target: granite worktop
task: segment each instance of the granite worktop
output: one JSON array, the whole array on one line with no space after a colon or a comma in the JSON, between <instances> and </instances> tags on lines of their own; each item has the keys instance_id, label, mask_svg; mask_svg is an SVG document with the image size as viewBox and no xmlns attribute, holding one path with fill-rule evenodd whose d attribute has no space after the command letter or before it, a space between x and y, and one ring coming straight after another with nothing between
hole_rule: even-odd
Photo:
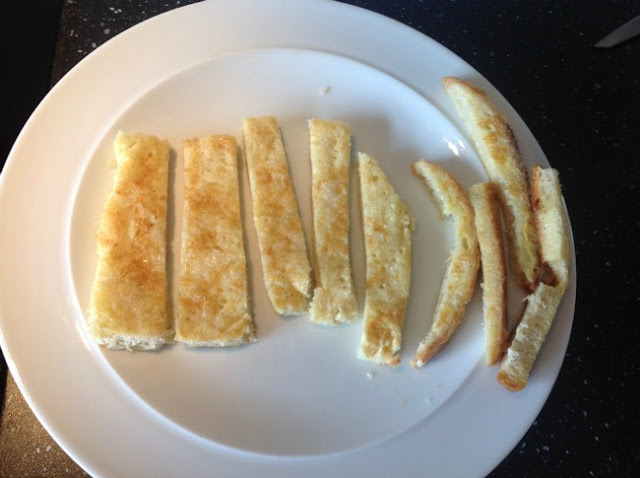
<instances>
[{"instance_id":1,"label":"granite worktop","mask_svg":"<svg viewBox=\"0 0 640 478\"><path fill-rule=\"evenodd\" d=\"M371 0L346 2L379 12L406 24L435 39L475 67L504 95L530 128L552 165L559 171L572 226L577 257L578 287L574 324L564 363L548 401L527 433L490 476L632 476L640 465L638 429L638 361L640 285L637 270L640 195L638 189L640 164L631 144L640 133L640 36L612 49L598 49L593 46L601 37L640 12L638 1L588 2L529 1L525 2L484 2L444 0L394 1ZM0 6L3 70L0 93L2 163L18 132L37 103L71 68L105 41L144 19L191 2L182 1L66 0L62 2L12 2ZM3 405L0 426L0 476L79 476L84 472L58 448L30 411L3 361L0 389Z\"/></svg>"}]
</instances>

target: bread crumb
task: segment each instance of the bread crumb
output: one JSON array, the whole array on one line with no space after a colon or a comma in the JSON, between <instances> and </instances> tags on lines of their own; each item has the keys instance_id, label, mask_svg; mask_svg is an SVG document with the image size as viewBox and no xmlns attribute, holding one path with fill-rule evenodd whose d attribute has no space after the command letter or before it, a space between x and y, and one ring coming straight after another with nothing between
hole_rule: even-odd
<instances>
[{"instance_id":1,"label":"bread crumb","mask_svg":"<svg viewBox=\"0 0 640 478\"><path fill-rule=\"evenodd\" d=\"M324 85L320 90L321 94L326 94L330 92L331 87L327 85Z\"/></svg>"},{"instance_id":2,"label":"bread crumb","mask_svg":"<svg viewBox=\"0 0 640 478\"><path fill-rule=\"evenodd\" d=\"M375 371L368 371L366 375L369 380L373 379L377 374L377 372Z\"/></svg>"}]
</instances>

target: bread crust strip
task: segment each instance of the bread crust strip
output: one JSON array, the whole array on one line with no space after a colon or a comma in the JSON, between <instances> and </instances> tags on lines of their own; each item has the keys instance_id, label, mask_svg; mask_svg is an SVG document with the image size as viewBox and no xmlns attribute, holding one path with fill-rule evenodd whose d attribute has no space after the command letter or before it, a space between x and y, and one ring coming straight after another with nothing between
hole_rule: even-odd
<instances>
[{"instance_id":1,"label":"bread crust strip","mask_svg":"<svg viewBox=\"0 0 640 478\"><path fill-rule=\"evenodd\" d=\"M127 349L152 350L172 341L174 334L169 311L166 262L167 250L167 236L166 227L167 215L169 143L153 136L118 132L114 142L114 149L117 167L112 188L104 207L97 231L97 267L92 287L88 323L88 333L94 341L112 349Z\"/></svg>"},{"instance_id":2,"label":"bread crust strip","mask_svg":"<svg viewBox=\"0 0 640 478\"><path fill-rule=\"evenodd\" d=\"M500 200L505 218L505 223L509 246L509 257L516 280L526 291L533 292L539 281L540 263L527 174L517 142L505 117L491 102L484 91L467 82L454 77L445 77L442 81L445 90L455 105L472 138L482 163L490 179L498 187Z\"/></svg>"},{"instance_id":3,"label":"bread crust strip","mask_svg":"<svg viewBox=\"0 0 640 478\"><path fill-rule=\"evenodd\" d=\"M434 314L434 318L430 331L420 343L415 356L411 363L416 368L420 368L436 355L449 340L460 324L467 304L471 298L476 284L480 260L480 256L474 222L474 213L466 192L453 176L436 164L421 160L413 164L413 173L423 180L437 202L443 216L453 217L455 232L455 244L448 255L446 268Z\"/></svg>"},{"instance_id":4,"label":"bread crust strip","mask_svg":"<svg viewBox=\"0 0 640 478\"><path fill-rule=\"evenodd\" d=\"M275 117L244 118L243 122L245 150L251 193L253 214L261 256L265 285L270 299L276 312L282 315L304 314L308 311L311 285L311 267L309 263L304 235L289 171L287 159L279 128Z\"/></svg>"},{"instance_id":5,"label":"bread crust strip","mask_svg":"<svg viewBox=\"0 0 640 478\"><path fill-rule=\"evenodd\" d=\"M411 276L411 233L414 227L414 219L406 204L400 199L377 162L374 158L364 153L358 154L362 219L365 245L366 280L363 330L358 358L395 367L402 361L397 355L401 348L402 334L406 305L408 300Z\"/></svg>"},{"instance_id":6,"label":"bread crust strip","mask_svg":"<svg viewBox=\"0 0 640 478\"><path fill-rule=\"evenodd\" d=\"M181 254L181 268L178 295L178 311L176 323L176 340L193 347L225 347L245 344L256 340L253 322L249 308L247 270L240 205L237 145L234 137L226 135L186 139L184 146L184 207Z\"/></svg>"},{"instance_id":7,"label":"bread crust strip","mask_svg":"<svg viewBox=\"0 0 640 478\"><path fill-rule=\"evenodd\" d=\"M524 313L516 329L509 347L501 362L497 378L502 385L512 391L519 391L526 387L531 369L556 315L558 307L569 283L570 249L569 236L566 218L564 214L559 176L555 169L535 166L532 169L532 191L534 210L542 260L551 277L548 284L541 282L533 293L527 297Z\"/></svg>"},{"instance_id":8,"label":"bread crust strip","mask_svg":"<svg viewBox=\"0 0 640 478\"><path fill-rule=\"evenodd\" d=\"M507 329L507 306L506 271L503 240L497 192L493 182L474 184L469 190L470 200L475 214L475 225L481 256L484 328L485 334L485 361L488 366L493 366L500 360L506 348L508 334Z\"/></svg>"},{"instance_id":9,"label":"bread crust strip","mask_svg":"<svg viewBox=\"0 0 640 478\"><path fill-rule=\"evenodd\" d=\"M325 325L335 325L355 320L358 316L358 307L353 279L349 246L350 214L349 203L350 159L351 154L350 127L347 123L317 119L311 119L309 123L310 155L312 174L313 242L315 280L316 285L310 308L310 321Z\"/></svg>"}]
</instances>

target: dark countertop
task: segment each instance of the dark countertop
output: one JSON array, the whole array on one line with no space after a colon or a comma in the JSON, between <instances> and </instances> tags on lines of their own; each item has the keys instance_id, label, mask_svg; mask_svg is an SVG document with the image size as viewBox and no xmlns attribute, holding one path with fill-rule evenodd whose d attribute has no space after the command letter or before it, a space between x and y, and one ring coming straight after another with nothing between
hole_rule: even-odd
<instances>
[{"instance_id":1,"label":"dark countertop","mask_svg":"<svg viewBox=\"0 0 640 478\"><path fill-rule=\"evenodd\" d=\"M637 272L640 197L638 189L640 163L631 146L640 132L640 37L612 49L594 49L593 44L617 26L640 13L637 1L593 2L481 2L448 0L396 1L348 1L404 22L441 43L475 67L505 96L530 128L553 166L559 170L572 224L577 255L578 293L573 329L564 364L547 403L527 434L490 476L631 476L640 465L638 430L640 424L636 380L640 367L636 351L640 336L636 313L640 313L640 285ZM11 144L32 110L53 85L82 58L111 37L146 18L189 2L67 0L63 2L37 2L33 0L0 5L1 52L4 65L0 91L0 159L4 163ZM32 415L1 360L0 395L4 403L0 424L0 476L80 476L80 470L55 444Z\"/></svg>"}]
</instances>

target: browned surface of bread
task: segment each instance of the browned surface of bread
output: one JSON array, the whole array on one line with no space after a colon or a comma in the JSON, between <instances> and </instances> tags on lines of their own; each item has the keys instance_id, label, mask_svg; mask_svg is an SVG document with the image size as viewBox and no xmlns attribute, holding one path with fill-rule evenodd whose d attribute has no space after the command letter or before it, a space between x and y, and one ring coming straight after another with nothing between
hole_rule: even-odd
<instances>
[{"instance_id":1,"label":"browned surface of bread","mask_svg":"<svg viewBox=\"0 0 640 478\"><path fill-rule=\"evenodd\" d=\"M412 364L416 368L421 367L437 354L450 339L462 320L466 306L473 294L479 269L480 257L474 223L474 213L466 192L454 177L438 165L421 160L413 164L413 172L424 181L438 204L443 216L450 216L454 219L455 243L447 259L447 264L434 314L434 318L430 331L420 343Z\"/></svg>"},{"instance_id":2,"label":"browned surface of bread","mask_svg":"<svg viewBox=\"0 0 640 478\"><path fill-rule=\"evenodd\" d=\"M553 169L534 166L532 173L532 186L534 210L537 226L542 262L549 271L551 276L547 283L541 282L532 294L527 297L524 313L516 329L509 347L501 362L497 380L509 390L518 391L526 387L531 370L551 326L569 282L570 246L567 221L564 211L558 173Z\"/></svg>"},{"instance_id":3,"label":"browned surface of bread","mask_svg":"<svg viewBox=\"0 0 640 478\"><path fill-rule=\"evenodd\" d=\"M571 259L571 253L569 237L568 222L564 211L561 186L558 172L554 169L535 166L532 169L532 192L534 212L543 266L552 276L547 282L552 285L557 286L567 285L569 280L569 267Z\"/></svg>"},{"instance_id":4,"label":"browned surface of bread","mask_svg":"<svg viewBox=\"0 0 640 478\"><path fill-rule=\"evenodd\" d=\"M475 212L475 224L481 256L483 301L483 309L485 340L485 361L488 366L495 365L501 358L506 348L507 340L507 306L506 273L502 232L497 193L493 182L474 184L469 191L470 200Z\"/></svg>"},{"instance_id":5,"label":"browned surface of bread","mask_svg":"<svg viewBox=\"0 0 640 478\"><path fill-rule=\"evenodd\" d=\"M265 285L270 299L276 311L283 315L305 314L308 310L311 290L311 269L307 253L306 244L290 174L286 155L278 124L274 116L243 119L245 152L251 192L253 213L260 251Z\"/></svg>"},{"instance_id":6,"label":"browned surface of bread","mask_svg":"<svg viewBox=\"0 0 640 478\"><path fill-rule=\"evenodd\" d=\"M311 119L309 123L310 157L312 172L313 244L315 279L316 285L310 308L310 318L312 322L328 325L334 325L355 320L359 316L351 265L349 242L350 220L349 200L350 162L351 151L350 128L347 123L317 119Z\"/></svg>"},{"instance_id":7,"label":"browned surface of bread","mask_svg":"<svg viewBox=\"0 0 640 478\"><path fill-rule=\"evenodd\" d=\"M375 159L364 153L358 153L360 184L361 206L365 244L366 268L366 285L363 332L358 357L362 359L395 367L401 362L397 354L401 348L403 322L409 294L411 274L411 232L413 228L413 216L404 202L400 199Z\"/></svg>"},{"instance_id":8,"label":"browned surface of bread","mask_svg":"<svg viewBox=\"0 0 640 478\"><path fill-rule=\"evenodd\" d=\"M181 254L181 264L176 325L176 340L191 346L225 347L244 344L255 341L254 327L249 308L247 270L240 205L237 145L234 137L225 135L189 139L184 142L184 207Z\"/></svg>"},{"instance_id":9,"label":"browned surface of bread","mask_svg":"<svg viewBox=\"0 0 640 478\"><path fill-rule=\"evenodd\" d=\"M92 287L88 329L90 336L98 343L114 349L155 349L173 340L173 330L169 312L166 262L167 250L166 222L167 216L169 144L155 137L141 134L127 134L119 132L114 143L114 148L117 167L111 192L106 202L97 232L97 245L98 261L94 282Z\"/></svg>"},{"instance_id":10,"label":"browned surface of bread","mask_svg":"<svg viewBox=\"0 0 640 478\"><path fill-rule=\"evenodd\" d=\"M485 169L491 181L497 185L504 215L509 247L509 257L516 280L526 290L530 292L535 288L539 280L540 264L527 173L514 135L505 117L491 102L484 91L467 82L454 77L447 77L442 80L445 90L453 101L470 134Z\"/></svg>"}]
</instances>

